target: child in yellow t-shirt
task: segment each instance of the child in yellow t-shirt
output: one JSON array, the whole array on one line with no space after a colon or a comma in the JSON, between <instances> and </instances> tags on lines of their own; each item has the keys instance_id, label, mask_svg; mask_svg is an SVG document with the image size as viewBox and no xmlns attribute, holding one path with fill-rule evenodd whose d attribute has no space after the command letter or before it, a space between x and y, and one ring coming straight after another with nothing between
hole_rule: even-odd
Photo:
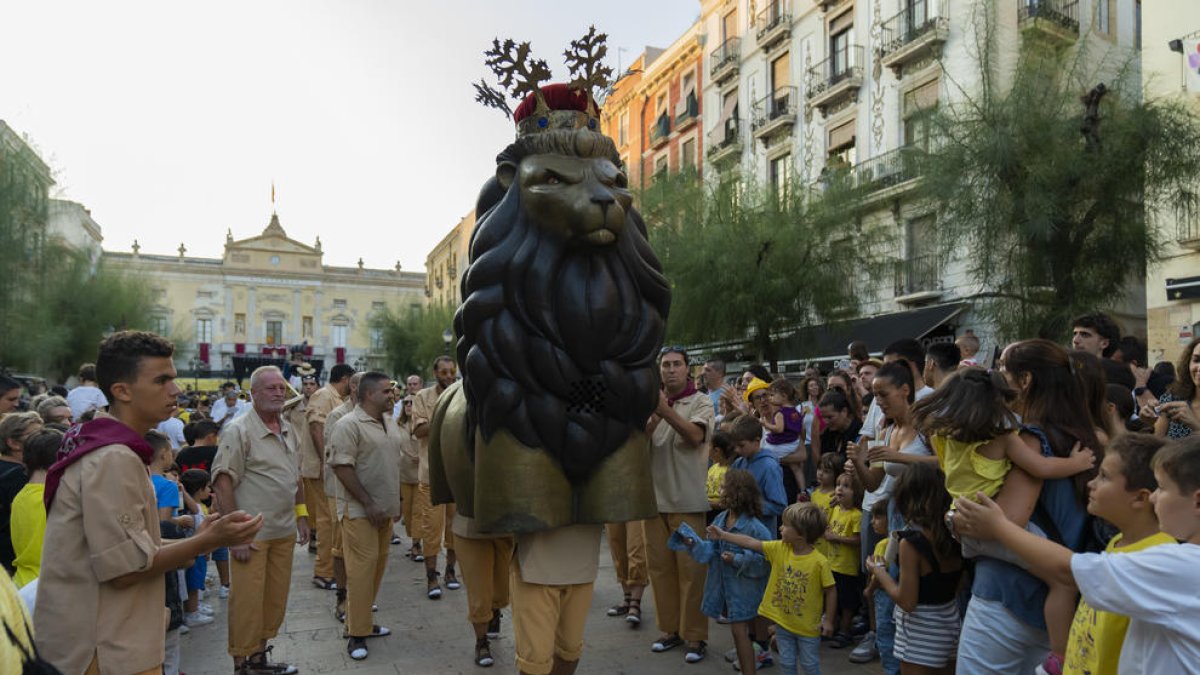
<instances>
[{"instance_id":1,"label":"child in yellow t-shirt","mask_svg":"<svg viewBox=\"0 0 1200 675\"><path fill-rule=\"evenodd\" d=\"M861 483L849 473L841 473L837 479L829 523L824 538L830 545L830 563L837 588L837 607L840 613L838 630L830 646L836 648L843 648L851 643L850 628L853 617L861 606L864 584L860 571L861 505L863 497L863 489Z\"/></svg>"},{"instance_id":2,"label":"child in yellow t-shirt","mask_svg":"<svg viewBox=\"0 0 1200 675\"><path fill-rule=\"evenodd\" d=\"M758 613L776 624L776 640L783 672L796 672L797 665L807 673L820 673L819 657L820 637L833 634L833 615L837 594L830 563L824 555L815 550L813 543L820 539L826 527L826 521L820 509L811 502L790 504L782 514L780 528L781 541L760 541L749 536L730 533L715 526L708 526L709 539L722 540L752 550L761 551L772 569Z\"/></svg>"},{"instance_id":3,"label":"child in yellow t-shirt","mask_svg":"<svg viewBox=\"0 0 1200 675\"><path fill-rule=\"evenodd\" d=\"M19 589L39 577L47 517L43 498L47 471L55 461L64 434L54 429L43 429L30 435L24 443L23 460L29 480L14 497L10 510L11 538L15 555L14 564L15 572L13 580Z\"/></svg>"},{"instance_id":4,"label":"child in yellow t-shirt","mask_svg":"<svg viewBox=\"0 0 1200 675\"><path fill-rule=\"evenodd\" d=\"M731 439L726 431L719 430L713 433L710 455L711 463L707 471L706 484L706 493L710 508L706 522L711 523L717 514L721 513L721 489L725 476L736 456Z\"/></svg>"},{"instance_id":5,"label":"child in yellow t-shirt","mask_svg":"<svg viewBox=\"0 0 1200 675\"><path fill-rule=\"evenodd\" d=\"M835 489L836 477L842 472L846 457L838 453L829 453L821 456L816 469L817 486L811 490L809 497L811 502L817 505L821 509L828 523L832 511L832 502ZM829 544L822 536L814 545L816 549L828 558L833 554Z\"/></svg>"},{"instance_id":6,"label":"child in yellow t-shirt","mask_svg":"<svg viewBox=\"0 0 1200 675\"><path fill-rule=\"evenodd\" d=\"M868 616L871 622L871 629L875 635L875 645L885 672L892 672L899 667L898 661L894 661L893 650L895 631L895 625L892 619L893 603L880 601L887 597L874 575L868 573L864 596L868 604ZM880 537L871 555L884 559L889 540L888 510L889 500L885 498L877 501L872 505L870 524L874 533ZM880 613L887 612L886 616Z\"/></svg>"},{"instance_id":7,"label":"child in yellow t-shirt","mask_svg":"<svg viewBox=\"0 0 1200 675\"><path fill-rule=\"evenodd\" d=\"M1165 439L1142 434L1127 434L1116 437L1108 447L1097 477L1089 483L1088 513L1115 525L1120 531L1107 545L1105 553L1127 554L1161 545L1176 545L1176 539L1159 530L1159 524L1149 497L1158 487L1151 465L1152 456L1165 445ZM1122 646L1130 620L1128 616L1094 609L1083 598L1078 605L1070 631L1062 672L1066 675L1117 675Z\"/></svg>"}]
</instances>

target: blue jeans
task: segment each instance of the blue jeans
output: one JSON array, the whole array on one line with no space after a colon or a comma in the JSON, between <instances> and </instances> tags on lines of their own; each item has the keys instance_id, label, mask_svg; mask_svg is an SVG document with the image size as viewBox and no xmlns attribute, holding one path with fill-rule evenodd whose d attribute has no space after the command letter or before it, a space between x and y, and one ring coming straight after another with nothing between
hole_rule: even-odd
<instances>
[{"instance_id":1,"label":"blue jeans","mask_svg":"<svg viewBox=\"0 0 1200 675\"><path fill-rule=\"evenodd\" d=\"M893 614L895 604L887 593L881 590L874 590L875 612L875 623L876 645L883 670L886 675L897 675L900 671L900 663L894 654L894 647L896 627Z\"/></svg>"},{"instance_id":2,"label":"blue jeans","mask_svg":"<svg viewBox=\"0 0 1200 675\"><path fill-rule=\"evenodd\" d=\"M957 667L956 672L962 675L998 675L1033 672L1041 663L1049 649L1047 634L1022 622L1000 603L975 596L970 599L959 640Z\"/></svg>"},{"instance_id":3,"label":"blue jeans","mask_svg":"<svg viewBox=\"0 0 1200 675\"><path fill-rule=\"evenodd\" d=\"M801 637L777 625L776 630L776 641L779 651L781 672L785 675L797 675L797 664L806 675L820 675L820 637Z\"/></svg>"}]
</instances>

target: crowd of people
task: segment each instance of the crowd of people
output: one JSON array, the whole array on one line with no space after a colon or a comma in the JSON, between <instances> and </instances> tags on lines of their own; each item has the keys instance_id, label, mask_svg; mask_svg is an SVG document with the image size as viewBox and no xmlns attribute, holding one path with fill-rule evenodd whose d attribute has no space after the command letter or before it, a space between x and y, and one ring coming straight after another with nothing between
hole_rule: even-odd
<instances>
[{"instance_id":1,"label":"crowd of people","mask_svg":"<svg viewBox=\"0 0 1200 675\"><path fill-rule=\"evenodd\" d=\"M1150 364L1138 339L1121 336L1111 318L1097 313L1076 319L1069 347L1040 339L1017 341L984 360L970 331L953 343L899 339L874 356L858 341L830 373L811 368L795 380L754 364L738 375L717 359L699 363L683 347L664 347L659 360L662 394L648 425L657 516L603 527L623 598L605 612L634 630L642 627L644 592L650 587L657 635L646 646L655 654L681 649L686 664L705 660L711 624L729 625L734 648L723 655L735 670L820 673L822 657L879 663L884 673L1190 673L1200 661L1200 599L1192 592L1200 547L1200 339L1188 343L1178 364ZM234 673L294 674L299 668L272 658L272 644L286 617L296 545L315 555L311 584L328 592L351 660L368 659L371 640L392 633L373 616L393 545L424 566L428 601L465 587L474 664L492 666L491 644L510 603L519 671L533 675L572 673L583 654L584 626L596 576L599 530L565 528L540 537L485 533L450 504L433 504L429 460L431 422L439 396L456 381L455 362L445 355L432 364L432 382L335 365L323 385L313 369L261 367L250 376L248 397L231 381L209 396L176 387L172 344L151 333L121 332L108 337L69 391L30 392L21 382L0 375L0 564L0 605L14 650L0 650L0 671L20 672L22 662L60 673L177 673L183 633L224 616ZM144 639L161 625L162 641Z\"/></svg>"}]
</instances>

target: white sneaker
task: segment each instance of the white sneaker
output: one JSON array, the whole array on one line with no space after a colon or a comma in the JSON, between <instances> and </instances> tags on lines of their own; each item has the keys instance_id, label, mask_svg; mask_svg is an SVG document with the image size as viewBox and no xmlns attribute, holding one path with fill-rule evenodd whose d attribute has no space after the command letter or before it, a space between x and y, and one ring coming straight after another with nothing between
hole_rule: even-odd
<instances>
[{"instance_id":1,"label":"white sneaker","mask_svg":"<svg viewBox=\"0 0 1200 675\"><path fill-rule=\"evenodd\" d=\"M214 608L208 603L200 602L198 605L198 612L211 616L215 614Z\"/></svg>"},{"instance_id":2,"label":"white sneaker","mask_svg":"<svg viewBox=\"0 0 1200 675\"><path fill-rule=\"evenodd\" d=\"M178 629L181 635L185 635L190 632L190 628L185 624L180 625Z\"/></svg>"},{"instance_id":3,"label":"white sneaker","mask_svg":"<svg viewBox=\"0 0 1200 675\"><path fill-rule=\"evenodd\" d=\"M192 613L185 613L184 620L185 625L192 627L209 624L214 621L213 617L199 612Z\"/></svg>"},{"instance_id":4,"label":"white sneaker","mask_svg":"<svg viewBox=\"0 0 1200 675\"><path fill-rule=\"evenodd\" d=\"M859 664L872 662L878 655L876 644L875 632L868 632L850 654L849 659L850 662Z\"/></svg>"},{"instance_id":5,"label":"white sneaker","mask_svg":"<svg viewBox=\"0 0 1200 675\"><path fill-rule=\"evenodd\" d=\"M227 599L229 595L229 587L224 585L219 588L218 593L218 597L221 599Z\"/></svg>"}]
</instances>

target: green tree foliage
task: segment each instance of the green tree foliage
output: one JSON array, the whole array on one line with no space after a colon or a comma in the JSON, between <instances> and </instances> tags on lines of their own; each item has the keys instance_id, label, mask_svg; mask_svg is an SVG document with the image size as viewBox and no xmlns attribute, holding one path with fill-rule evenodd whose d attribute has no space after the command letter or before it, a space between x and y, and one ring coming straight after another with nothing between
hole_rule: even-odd
<instances>
[{"instance_id":1,"label":"green tree foliage","mask_svg":"<svg viewBox=\"0 0 1200 675\"><path fill-rule=\"evenodd\" d=\"M87 254L57 243L52 243L41 249L38 264L24 274L13 304L15 308L6 318L5 335L1 349L5 366L64 380L75 372L80 364L95 359L97 347L105 334L114 330L148 327L152 302L148 287L105 267L102 261L93 263Z\"/></svg>"},{"instance_id":2,"label":"green tree foliage","mask_svg":"<svg viewBox=\"0 0 1200 675\"><path fill-rule=\"evenodd\" d=\"M662 261L673 292L668 331L669 342L700 343L731 340L748 340L762 360L776 365L776 342L780 333L812 323L824 322L854 315L866 290L856 283L858 277L876 278L875 269L864 268L862 261L872 259L873 246L883 243L882 237L865 237L857 232L858 211L854 204L857 196L839 180L820 191L795 183L778 190L745 181L732 174L706 184L690 172L661 178L641 195L642 212L650 231L651 242Z\"/></svg>"},{"instance_id":3,"label":"green tree foliage","mask_svg":"<svg viewBox=\"0 0 1200 675\"><path fill-rule=\"evenodd\" d=\"M1121 299L1132 283L1145 277L1146 267L1160 256L1161 236L1153 225L1156 208L1193 202L1200 169L1200 121L1177 101L1142 101L1137 69L1113 66L1090 51L1086 34L1070 49L1056 48L1035 33L1024 36L1012 77L998 77L998 51L990 27L985 25L978 47L982 86L965 94L951 83L952 102L933 114L934 148L922 162L922 194L938 206L938 236L944 256L957 251L971 278L983 288L981 307L994 319L1005 337L1037 336L1062 339L1074 314L1106 308Z\"/></svg>"},{"instance_id":4,"label":"green tree foliage","mask_svg":"<svg viewBox=\"0 0 1200 675\"><path fill-rule=\"evenodd\" d=\"M371 326L382 330L384 347L388 366L398 378L413 373L427 374L436 356L447 353L443 335L447 329L452 329L454 312L457 308L441 303L402 311L396 311L390 308L376 315L371 321Z\"/></svg>"}]
</instances>

